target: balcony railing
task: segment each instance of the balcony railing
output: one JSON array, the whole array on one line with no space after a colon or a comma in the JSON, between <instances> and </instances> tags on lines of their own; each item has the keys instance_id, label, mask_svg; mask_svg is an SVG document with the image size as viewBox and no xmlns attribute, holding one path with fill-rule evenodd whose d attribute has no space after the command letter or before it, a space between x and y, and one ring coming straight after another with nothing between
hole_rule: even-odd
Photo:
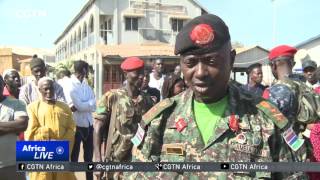
<instances>
[{"instance_id":1,"label":"balcony railing","mask_svg":"<svg viewBox=\"0 0 320 180\"><path fill-rule=\"evenodd\" d=\"M165 3L159 3L158 1L154 1L136 0L130 0L129 4L130 8L131 9L147 11L151 11L162 12L172 14L186 14L187 10L187 9L185 6L181 5Z\"/></svg>"}]
</instances>

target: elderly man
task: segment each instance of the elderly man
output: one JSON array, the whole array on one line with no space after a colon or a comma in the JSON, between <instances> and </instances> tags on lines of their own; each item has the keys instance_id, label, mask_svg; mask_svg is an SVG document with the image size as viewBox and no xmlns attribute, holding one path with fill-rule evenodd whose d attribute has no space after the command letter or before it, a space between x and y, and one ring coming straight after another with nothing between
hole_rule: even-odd
<instances>
[{"instance_id":1,"label":"elderly man","mask_svg":"<svg viewBox=\"0 0 320 180\"><path fill-rule=\"evenodd\" d=\"M8 69L4 71L3 75L4 81L6 85L4 89L3 95L8 96L14 97L14 98L18 99L20 90L21 84L20 76L17 70L13 69Z\"/></svg>"},{"instance_id":2,"label":"elderly man","mask_svg":"<svg viewBox=\"0 0 320 180\"><path fill-rule=\"evenodd\" d=\"M25 133L25 139L31 141L38 141L61 140L69 140L69 151L71 155L71 153L74 142L75 130L75 125L70 108L64 103L56 100L54 96L54 81L47 77L42 77L38 82L39 91L41 94L41 100L35 101L28 105L27 110L30 118L29 122L28 127ZM74 173L66 172L57 173L55 172L31 172L29 174L30 180L71 180L75 179Z\"/></svg>"},{"instance_id":3,"label":"elderly man","mask_svg":"<svg viewBox=\"0 0 320 180\"><path fill-rule=\"evenodd\" d=\"M46 72L46 68L45 64L43 60L37 57L35 57L31 60L30 65L31 70L33 77L34 75L34 80L22 86L19 95L19 99L25 102L27 105L34 101L38 100L41 96L41 95L38 89L38 82L40 78L45 77ZM58 84L54 82L53 87L54 85L54 98L59 101L66 102L62 87Z\"/></svg>"},{"instance_id":4,"label":"elderly man","mask_svg":"<svg viewBox=\"0 0 320 180\"><path fill-rule=\"evenodd\" d=\"M248 84L244 85L243 88L244 89L258 96L262 96L263 93L265 89L265 85L264 87L261 83L263 78L263 73L261 67L262 65L259 63L254 63L248 67L247 73L249 77L249 81Z\"/></svg>"},{"instance_id":5,"label":"elderly man","mask_svg":"<svg viewBox=\"0 0 320 180\"><path fill-rule=\"evenodd\" d=\"M128 57L121 65L121 69L124 71L127 82L125 87L119 89L111 90L104 95L99 101L95 116L94 131L94 146L95 162L102 162L115 161L120 162L124 161L126 162L131 161L131 153L130 153L132 146L136 141L133 139L130 141L134 134L138 128L138 124L141 120L143 114L151 108L153 104L151 97L140 90L144 74L144 61L136 57ZM108 172L108 178L113 178L117 179L119 175L118 173L112 174ZM103 175L98 172L96 175L98 179ZM102 142L106 142L106 146L102 146Z\"/></svg>"},{"instance_id":6,"label":"elderly man","mask_svg":"<svg viewBox=\"0 0 320 180\"><path fill-rule=\"evenodd\" d=\"M180 62L183 75L190 88L178 95L161 101L144 115L142 127L147 131L143 140L138 142L132 152L134 161L147 162L202 162L272 162L268 141L274 130L274 123L281 128L286 125L287 119L271 104L258 97L254 97L247 93L243 93L241 87L236 83L229 80L235 57L235 51L231 49L229 30L225 23L218 16L207 14L195 18L185 25L176 37L175 54L182 56ZM178 172L163 172L159 173L149 172L129 174L129 179L182 179L186 176L190 179L249 179L270 178L270 172L239 173L235 172L200 172L194 173L182 171ZM137 135L142 134L141 130Z\"/></svg>"},{"instance_id":7,"label":"elderly man","mask_svg":"<svg viewBox=\"0 0 320 180\"><path fill-rule=\"evenodd\" d=\"M4 85L5 85L1 75L0 76L0 145L0 180L16 180L25 179L25 175L21 173L16 173L16 165L15 152L16 148L15 146L17 138L17 134L23 132L27 128L28 120L28 116L26 110L25 104L23 102L13 98L4 96L3 93Z\"/></svg>"}]
</instances>

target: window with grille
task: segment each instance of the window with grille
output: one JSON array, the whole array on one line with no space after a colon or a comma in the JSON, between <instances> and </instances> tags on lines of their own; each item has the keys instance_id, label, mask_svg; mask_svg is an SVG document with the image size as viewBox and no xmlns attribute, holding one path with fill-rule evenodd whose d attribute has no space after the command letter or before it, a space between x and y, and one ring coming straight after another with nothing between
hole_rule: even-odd
<instances>
[{"instance_id":1,"label":"window with grille","mask_svg":"<svg viewBox=\"0 0 320 180\"><path fill-rule=\"evenodd\" d=\"M128 31L137 31L138 29L138 18L130 17L126 17L125 20L125 30Z\"/></svg>"},{"instance_id":2,"label":"window with grille","mask_svg":"<svg viewBox=\"0 0 320 180\"><path fill-rule=\"evenodd\" d=\"M183 20L181 19L172 19L171 26L172 24L172 29L174 32L178 32L182 29L183 25Z\"/></svg>"}]
</instances>

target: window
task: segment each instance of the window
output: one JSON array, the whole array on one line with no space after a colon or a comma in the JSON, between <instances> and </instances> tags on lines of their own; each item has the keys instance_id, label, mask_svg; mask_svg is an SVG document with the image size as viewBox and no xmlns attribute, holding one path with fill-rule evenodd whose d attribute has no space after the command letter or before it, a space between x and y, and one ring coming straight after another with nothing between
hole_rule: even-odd
<instances>
[{"instance_id":1,"label":"window","mask_svg":"<svg viewBox=\"0 0 320 180\"><path fill-rule=\"evenodd\" d=\"M138 29L138 18L128 17L126 17L125 20L125 30L130 31L137 31Z\"/></svg>"},{"instance_id":2,"label":"window","mask_svg":"<svg viewBox=\"0 0 320 180\"><path fill-rule=\"evenodd\" d=\"M174 32L178 32L182 29L183 25L183 20L181 19L172 19L172 29Z\"/></svg>"}]
</instances>

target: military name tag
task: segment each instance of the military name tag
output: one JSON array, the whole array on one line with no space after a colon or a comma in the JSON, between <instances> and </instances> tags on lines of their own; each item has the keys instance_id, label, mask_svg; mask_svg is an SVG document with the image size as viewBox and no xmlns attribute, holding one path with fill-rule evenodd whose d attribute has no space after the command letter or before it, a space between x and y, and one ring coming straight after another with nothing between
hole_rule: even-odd
<instances>
[{"instance_id":1,"label":"military name tag","mask_svg":"<svg viewBox=\"0 0 320 180\"><path fill-rule=\"evenodd\" d=\"M286 130L282 135L285 140L285 141L293 151L297 151L304 143L304 139L299 138L296 134L292 128L292 126Z\"/></svg>"},{"instance_id":2,"label":"military name tag","mask_svg":"<svg viewBox=\"0 0 320 180\"><path fill-rule=\"evenodd\" d=\"M167 155L178 155L183 156L184 154L185 149L183 144L179 143L175 143L171 144L163 144L162 148L162 152L163 152Z\"/></svg>"},{"instance_id":3,"label":"military name tag","mask_svg":"<svg viewBox=\"0 0 320 180\"><path fill-rule=\"evenodd\" d=\"M231 147L236 151L237 151L249 154L256 156L260 156L264 157L268 154L266 152L259 149L257 147L244 144L241 144L233 142L232 144L231 142Z\"/></svg>"},{"instance_id":4,"label":"military name tag","mask_svg":"<svg viewBox=\"0 0 320 180\"><path fill-rule=\"evenodd\" d=\"M138 124L138 129L134 137L130 139L132 140L131 141L135 147L139 146L143 140L145 133L144 129L139 125L141 124Z\"/></svg>"}]
</instances>

